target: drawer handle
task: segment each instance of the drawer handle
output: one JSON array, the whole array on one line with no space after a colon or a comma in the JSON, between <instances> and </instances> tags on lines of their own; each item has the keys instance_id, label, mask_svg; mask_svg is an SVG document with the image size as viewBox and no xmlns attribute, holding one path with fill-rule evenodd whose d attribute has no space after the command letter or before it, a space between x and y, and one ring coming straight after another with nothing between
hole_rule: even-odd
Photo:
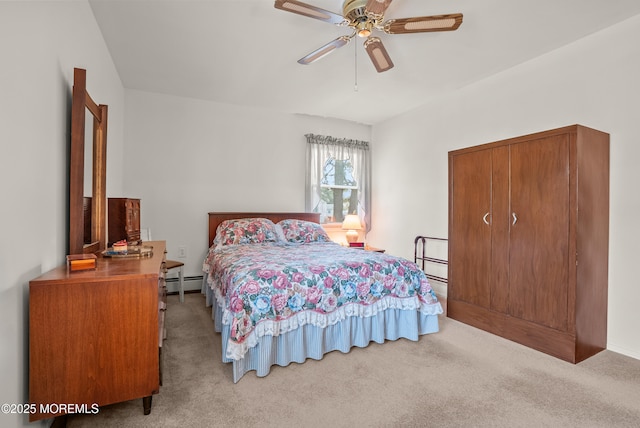
<instances>
[{"instance_id":1,"label":"drawer handle","mask_svg":"<svg viewBox=\"0 0 640 428\"><path fill-rule=\"evenodd\" d=\"M483 216L483 220L485 224L489 225L489 223L487 219L488 215L489 217L489 212L488 212Z\"/></svg>"},{"instance_id":2,"label":"drawer handle","mask_svg":"<svg viewBox=\"0 0 640 428\"><path fill-rule=\"evenodd\" d=\"M512 213L513 218L513 222L512 225L515 225L518 219L515 213Z\"/></svg>"}]
</instances>

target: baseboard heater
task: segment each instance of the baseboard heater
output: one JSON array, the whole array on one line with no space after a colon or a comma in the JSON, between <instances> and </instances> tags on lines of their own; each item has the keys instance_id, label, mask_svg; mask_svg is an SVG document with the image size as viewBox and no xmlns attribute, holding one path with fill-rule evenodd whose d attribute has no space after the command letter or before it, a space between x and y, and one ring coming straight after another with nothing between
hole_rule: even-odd
<instances>
[{"instance_id":1,"label":"baseboard heater","mask_svg":"<svg viewBox=\"0 0 640 428\"><path fill-rule=\"evenodd\" d=\"M185 276L183 279L185 292L200 292L202 288L203 275L197 276ZM179 284L178 286L179 281L178 277L170 277L165 279L168 294L178 294Z\"/></svg>"}]
</instances>

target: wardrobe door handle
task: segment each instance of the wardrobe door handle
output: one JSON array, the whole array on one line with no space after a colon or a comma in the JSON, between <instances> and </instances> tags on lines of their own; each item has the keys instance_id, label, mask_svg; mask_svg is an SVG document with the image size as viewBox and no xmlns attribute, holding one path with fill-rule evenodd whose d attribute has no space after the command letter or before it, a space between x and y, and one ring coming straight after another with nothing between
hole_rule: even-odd
<instances>
[{"instance_id":1,"label":"wardrobe door handle","mask_svg":"<svg viewBox=\"0 0 640 428\"><path fill-rule=\"evenodd\" d=\"M483 220L485 224L489 225L489 223L487 219L488 215L489 217L489 212L488 212L483 216Z\"/></svg>"},{"instance_id":2,"label":"wardrobe door handle","mask_svg":"<svg viewBox=\"0 0 640 428\"><path fill-rule=\"evenodd\" d=\"M513 222L512 225L515 225L518 219L515 213L512 213L513 218Z\"/></svg>"}]
</instances>

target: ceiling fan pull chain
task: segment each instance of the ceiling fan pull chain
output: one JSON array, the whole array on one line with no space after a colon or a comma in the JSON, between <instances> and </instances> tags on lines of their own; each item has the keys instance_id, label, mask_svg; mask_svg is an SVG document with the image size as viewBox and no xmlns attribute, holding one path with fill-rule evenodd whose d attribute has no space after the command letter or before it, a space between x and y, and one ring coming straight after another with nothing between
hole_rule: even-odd
<instances>
[{"instance_id":1,"label":"ceiling fan pull chain","mask_svg":"<svg viewBox=\"0 0 640 428\"><path fill-rule=\"evenodd\" d=\"M357 43L354 43L354 68L355 72L354 79L354 92L358 92L357 72L357 51L358 47Z\"/></svg>"}]
</instances>

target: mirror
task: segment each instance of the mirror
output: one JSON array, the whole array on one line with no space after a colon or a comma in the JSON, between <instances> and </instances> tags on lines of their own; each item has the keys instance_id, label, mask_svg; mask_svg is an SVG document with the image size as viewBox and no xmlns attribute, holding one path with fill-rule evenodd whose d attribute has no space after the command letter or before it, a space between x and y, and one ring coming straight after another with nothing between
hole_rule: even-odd
<instances>
[{"instance_id":1,"label":"mirror","mask_svg":"<svg viewBox=\"0 0 640 428\"><path fill-rule=\"evenodd\" d=\"M86 70L75 67L72 100L71 123L71 135L69 183L69 254L80 254L95 253L106 248L106 146L108 105L97 105L92 99L86 89ZM91 157L86 161L92 165L87 165L87 172L91 171L91 180L87 179L87 183L91 182L91 191L85 192L85 153L91 153ZM92 137L91 146L87 147L85 139L85 132ZM85 229L90 236L85 239ZM87 207L90 200L90 209ZM90 227L85 223L90 222Z\"/></svg>"},{"instance_id":2,"label":"mirror","mask_svg":"<svg viewBox=\"0 0 640 428\"><path fill-rule=\"evenodd\" d=\"M93 144L89 144L89 142L93 142L93 114L85 114L85 131L84 136L86 144L84 146L84 169L83 192L83 244L85 245L94 242L91 235L91 231L92 221L91 222L93 183L92 185L93 173Z\"/></svg>"}]
</instances>

